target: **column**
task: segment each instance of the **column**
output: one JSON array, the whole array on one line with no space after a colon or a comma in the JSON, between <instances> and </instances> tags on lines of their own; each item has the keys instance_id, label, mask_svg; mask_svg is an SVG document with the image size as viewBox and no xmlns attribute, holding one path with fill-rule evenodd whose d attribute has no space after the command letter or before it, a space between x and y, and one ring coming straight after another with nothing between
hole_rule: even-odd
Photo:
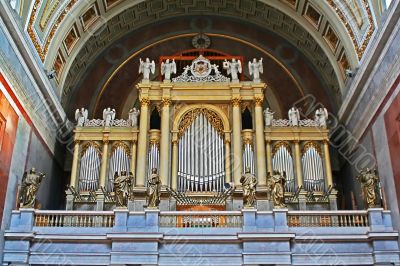
<instances>
[{"instance_id":1,"label":"column","mask_svg":"<svg viewBox=\"0 0 400 266\"><path fill-rule=\"evenodd\" d=\"M175 138L172 142L172 175L171 173L172 178L171 183L171 187L175 190L177 190L178 168L177 170L178 164L178 140L176 139Z\"/></svg>"},{"instance_id":2,"label":"column","mask_svg":"<svg viewBox=\"0 0 400 266\"><path fill-rule=\"evenodd\" d=\"M256 147L255 152L256 150L257 171L257 175L258 181L260 186L266 186L266 170L265 153L264 134L263 111L262 109L263 97L255 97L255 123Z\"/></svg>"},{"instance_id":3,"label":"column","mask_svg":"<svg viewBox=\"0 0 400 266\"><path fill-rule=\"evenodd\" d=\"M328 140L324 140L323 142L324 150L324 156L326 171L326 180L328 187L331 186L333 186L333 182L331 165L329 149L329 144Z\"/></svg>"},{"instance_id":4,"label":"column","mask_svg":"<svg viewBox=\"0 0 400 266\"><path fill-rule=\"evenodd\" d=\"M231 181L231 160L230 155L231 157L230 144L230 138L229 133L225 133L225 175L226 173L225 181L226 183L230 183Z\"/></svg>"},{"instance_id":5,"label":"column","mask_svg":"<svg viewBox=\"0 0 400 266\"><path fill-rule=\"evenodd\" d=\"M140 187L144 187L145 181L146 170L147 160L147 149L148 123L148 107L150 103L149 98L143 98L139 101L141 102L140 125L139 127L138 146L137 158L136 176L136 186Z\"/></svg>"},{"instance_id":6,"label":"column","mask_svg":"<svg viewBox=\"0 0 400 266\"><path fill-rule=\"evenodd\" d=\"M162 98L161 130L160 153L160 173L159 173L162 184L168 185L169 184L168 180L169 174L170 145L170 110L171 98Z\"/></svg>"},{"instance_id":7,"label":"column","mask_svg":"<svg viewBox=\"0 0 400 266\"><path fill-rule=\"evenodd\" d=\"M75 187L76 188L77 179L78 169L79 151L80 145L80 141L79 140L75 140L74 143L74 150L73 157L71 174L70 185L71 187Z\"/></svg>"},{"instance_id":8,"label":"column","mask_svg":"<svg viewBox=\"0 0 400 266\"><path fill-rule=\"evenodd\" d=\"M303 181L302 170L301 159L300 146L300 142L297 140L294 141L295 147L295 156L296 168L297 186L300 187L300 186L303 187Z\"/></svg>"},{"instance_id":9,"label":"column","mask_svg":"<svg viewBox=\"0 0 400 266\"><path fill-rule=\"evenodd\" d=\"M242 156L241 133L241 112L240 107L241 99L240 97L236 97L232 99L233 112L232 110L233 118L233 154L233 176L234 184L236 185L240 185L240 180L242 173Z\"/></svg>"},{"instance_id":10,"label":"column","mask_svg":"<svg viewBox=\"0 0 400 266\"><path fill-rule=\"evenodd\" d=\"M133 174L135 174L136 168L136 160L137 144L137 140L132 140L131 147L131 159L130 172Z\"/></svg>"},{"instance_id":11,"label":"column","mask_svg":"<svg viewBox=\"0 0 400 266\"><path fill-rule=\"evenodd\" d=\"M267 165L268 171L272 173L273 169L272 160L271 145L271 141L269 140L267 140L266 143L266 149Z\"/></svg>"},{"instance_id":12,"label":"column","mask_svg":"<svg viewBox=\"0 0 400 266\"><path fill-rule=\"evenodd\" d=\"M108 162L108 148L109 142L108 137L107 137L103 139L103 148L102 153L101 168L100 173L99 188L97 189L100 189L100 187L106 187L106 174Z\"/></svg>"}]
</instances>

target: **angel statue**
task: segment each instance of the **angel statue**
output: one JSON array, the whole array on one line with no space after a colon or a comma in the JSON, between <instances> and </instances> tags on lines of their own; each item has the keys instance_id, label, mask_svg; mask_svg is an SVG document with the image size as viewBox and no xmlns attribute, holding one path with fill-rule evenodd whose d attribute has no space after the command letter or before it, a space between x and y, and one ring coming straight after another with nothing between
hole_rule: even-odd
<instances>
[{"instance_id":1,"label":"angel statue","mask_svg":"<svg viewBox=\"0 0 400 266\"><path fill-rule=\"evenodd\" d=\"M286 178L285 179L286 174L284 171L282 175L279 171L273 171L273 175L270 178L270 182L272 186L272 199L274 207L275 208L284 208L286 207L285 203L284 190L285 186Z\"/></svg>"},{"instance_id":2,"label":"angel statue","mask_svg":"<svg viewBox=\"0 0 400 266\"><path fill-rule=\"evenodd\" d=\"M117 206L120 207L126 207L127 205L128 200L132 197L133 190L134 180L133 174L130 172L125 171L121 171L121 175L118 175L118 172L115 172L114 179L114 185L115 201Z\"/></svg>"},{"instance_id":3,"label":"angel statue","mask_svg":"<svg viewBox=\"0 0 400 266\"><path fill-rule=\"evenodd\" d=\"M109 127L111 126L112 122L115 118L116 111L114 110L116 109L112 109L109 107L103 110L103 114L104 126Z\"/></svg>"},{"instance_id":4,"label":"angel statue","mask_svg":"<svg viewBox=\"0 0 400 266\"><path fill-rule=\"evenodd\" d=\"M258 62L256 58L254 58L252 63L251 61L248 62L248 66L250 75L253 75L253 82L258 83L260 82L260 72L262 75L263 71L263 58L261 58Z\"/></svg>"},{"instance_id":5,"label":"angel statue","mask_svg":"<svg viewBox=\"0 0 400 266\"><path fill-rule=\"evenodd\" d=\"M155 63L153 59L150 63L150 59L148 58L144 61L140 58L139 74L142 73L143 73L143 80L145 81L149 81L150 77L150 71L153 75L155 72Z\"/></svg>"},{"instance_id":6,"label":"angel statue","mask_svg":"<svg viewBox=\"0 0 400 266\"><path fill-rule=\"evenodd\" d=\"M300 118L299 110L295 107L293 107L289 110L288 114L289 120L289 124L292 126L299 126L299 122Z\"/></svg>"},{"instance_id":7,"label":"angel statue","mask_svg":"<svg viewBox=\"0 0 400 266\"><path fill-rule=\"evenodd\" d=\"M75 115L75 119L77 122L77 126L81 127L84 126L86 121L87 121L88 117L88 110L84 108L79 109L76 110Z\"/></svg>"},{"instance_id":8,"label":"angel statue","mask_svg":"<svg viewBox=\"0 0 400 266\"><path fill-rule=\"evenodd\" d=\"M223 63L223 68L227 70L227 74L229 75L230 73L232 80L232 82L239 82L238 73L242 73L242 68L241 61L239 60L236 61L236 60L234 57L231 62L230 62L226 60Z\"/></svg>"},{"instance_id":9,"label":"angel statue","mask_svg":"<svg viewBox=\"0 0 400 266\"><path fill-rule=\"evenodd\" d=\"M318 125L318 126L326 128L327 126L328 112L326 108L322 107L318 109L317 109L315 113L315 120Z\"/></svg>"},{"instance_id":10,"label":"angel statue","mask_svg":"<svg viewBox=\"0 0 400 266\"><path fill-rule=\"evenodd\" d=\"M176 74L177 71L176 66L175 60L173 59L171 63L169 59L165 60L167 61L161 63L161 74L164 75L164 81L170 81L171 77L171 73Z\"/></svg>"},{"instance_id":11,"label":"angel statue","mask_svg":"<svg viewBox=\"0 0 400 266\"><path fill-rule=\"evenodd\" d=\"M133 108L131 109L130 109L128 114L128 116L129 114L128 119L130 126L135 127L139 126L138 125L138 117L140 113L140 112L137 108Z\"/></svg>"},{"instance_id":12,"label":"angel statue","mask_svg":"<svg viewBox=\"0 0 400 266\"><path fill-rule=\"evenodd\" d=\"M23 208L33 208L35 207L36 199L36 194L42 181L42 180L45 176L45 174L41 173L36 173L36 172L35 168L31 168L30 172L25 172L22 179L21 186L19 194L20 206Z\"/></svg>"},{"instance_id":13,"label":"angel statue","mask_svg":"<svg viewBox=\"0 0 400 266\"><path fill-rule=\"evenodd\" d=\"M245 172L245 174L241 177L240 181L242 185L243 191L243 205L245 208L249 208L253 207L256 199L256 189L257 181L256 177L252 174L250 172L250 167L246 167Z\"/></svg>"},{"instance_id":14,"label":"angel statue","mask_svg":"<svg viewBox=\"0 0 400 266\"><path fill-rule=\"evenodd\" d=\"M371 169L367 168L366 170L361 171L359 175L355 178L360 181L363 193L364 200L366 205L368 208L372 208L377 206L377 190L379 179L376 169Z\"/></svg>"},{"instance_id":15,"label":"angel statue","mask_svg":"<svg viewBox=\"0 0 400 266\"><path fill-rule=\"evenodd\" d=\"M157 168L153 168L150 177L148 181L147 196L148 194L148 207L151 208L156 208L158 207L160 202L161 182L158 174L157 173Z\"/></svg>"},{"instance_id":16,"label":"angel statue","mask_svg":"<svg viewBox=\"0 0 400 266\"><path fill-rule=\"evenodd\" d=\"M264 116L265 126L272 126L272 123L274 112L271 111L270 108L266 108L263 113L264 113Z\"/></svg>"}]
</instances>

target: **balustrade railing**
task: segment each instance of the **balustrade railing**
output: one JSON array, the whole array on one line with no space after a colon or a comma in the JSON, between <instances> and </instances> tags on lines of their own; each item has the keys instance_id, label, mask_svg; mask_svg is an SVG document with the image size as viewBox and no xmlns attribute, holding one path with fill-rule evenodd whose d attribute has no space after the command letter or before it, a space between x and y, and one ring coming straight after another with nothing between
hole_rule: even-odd
<instances>
[{"instance_id":1,"label":"balustrade railing","mask_svg":"<svg viewBox=\"0 0 400 266\"><path fill-rule=\"evenodd\" d=\"M369 227L368 219L368 215L367 211L305 211L289 211L288 214L288 226L291 227Z\"/></svg>"},{"instance_id":2,"label":"balustrade railing","mask_svg":"<svg viewBox=\"0 0 400 266\"><path fill-rule=\"evenodd\" d=\"M36 211L35 213L34 226L41 227L109 227L114 227L114 212L88 212L66 211Z\"/></svg>"},{"instance_id":3,"label":"balustrade railing","mask_svg":"<svg viewBox=\"0 0 400 266\"><path fill-rule=\"evenodd\" d=\"M241 211L217 211L215 212L161 212L160 217L160 227L164 227L195 228L219 228L223 227L228 228L241 228L243 224L243 219Z\"/></svg>"}]
</instances>

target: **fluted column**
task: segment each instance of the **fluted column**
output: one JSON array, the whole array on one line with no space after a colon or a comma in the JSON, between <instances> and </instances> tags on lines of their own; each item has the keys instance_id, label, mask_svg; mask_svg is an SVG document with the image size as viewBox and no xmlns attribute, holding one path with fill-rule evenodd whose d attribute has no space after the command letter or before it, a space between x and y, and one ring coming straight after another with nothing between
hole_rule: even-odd
<instances>
[{"instance_id":1,"label":"fluted column","mask_svg":"<svg viewBox=\"0 0 400 266\"><path fill-rule=\"evenodd\" d=\"M150 103L149 98L143 98L139 101L141 102L140 125L139 129L138 144L137 160L136 179L136 186L140 187L144 187L147 164L147 148L148 126L148 107Z\"/></svg>"},{"instance_id":2,"label":"fluted column","mask_svg":"<svg viewBox=\"0 0 400 266\"><path fill-rule=\"evenodd\" d=\"M106 176L108 161L108 150L109 142L108 137L107 137L103 139L103 148L102 153L101 166L99 184L99 188L102 187L106 187Z\"/></svg>"},{"instance_id":3,"label":"fluted column","mask_svg":"<svg viewBox=\"0 0 400 266\"><path fill-rule=\"evenodd\" d=\"M131 144L131 160L130 171L133 175L135 173L136 169L136 160L137 144L137 140L133 140Z\"/></svg>"},{"instance_id":4,"label":"fluted column","mask_svg":"<svg viewBox=\"0 0 400 266\"><path fill-rule=\"evenodd\" d=\"M162 184L168 185L169 184L168 180L169 174L170 141L170 109L171 99L167 97L162 99L161 133L160 150L160 173L159 173L161 180Z\"/></svg>"},{"instance_id":5,"label":"fluted column","mask_svg":"<svg viewBox=\"0 0 400 266\"><path fill-rule=\"evenodd\" d=\"M171 176L172 178L171 183L171 187L175 190L177 189L178 171L177 166L178 168L178 140L176 139L175 138L172 142L172 171Z\"/></svg>"},{"instance_id":6,"label":"fluted column","mask_svg":"<svg viewBox=\"0 0 400 266\"><path fill-rule=\"evenodd\" d=\"M226 133L225 136L225 176L225 181L226 183L230 183L231 181L231 154L230 147L231 143L229 133Z\"/></svg>"},{"instance_id":7,"label":"fluted column","mask_svg":"<svg viewBox=\"0 0 400 266\"><path fill-rule=\"evenodd\" d=\"M79 140L75 140L74 143L74 149L72 165L71 175L70 186L72 187L76 187L77 178L78 168L79 152L80 146L80 142Z\"/></svg>"},{"instance_id":8,"label":"fluted column","mask_svg":"<svg viewBox=\"0 0 400 266\"><path fill-rule=\"evenodd\" d=\"M267 164L267 168L269 168L266 170L272 174L273 170L272 158L271 147L271 142L272 141L268 140L266 142L266 150Z\"/></svg>"},{"instance_id":9,"label":"fluted column","mask_svg":"<svg viewBox=\"0 0 400 266\"><path fill-rule=\"evenodd\" d=\"M260 186L265 186L266 184L266 168L265 153L264 134L264 130L263 111L262 109L263 97L255 97L255 120L256 150L257 172L258 181Z\"/></svg>"},{"instance_id":10,"label":"fluted column","mask_svg":"<svg viewBox=\"0 0 400 266\"><path fill-rule=\"evenodd\" d=\"M331 165L329 149L329 143L326 139L323 143L324 149L324 154L326 173L326 181L328 186L333 186L333 182Z\"/></svg>"},{"instance_id":11,"label":"fluted column","mask_svg":"<svg viewBox=\"0 0 400 266\"><path fill-rule=\"evenodd\" d=\"M300 148L300 144L298 140L296 140L295 142L294 140L295 146L295 155L296 169L297 185L298 187L302 186L303 188L303 177L302 172L301 157Z\"/></svg>"},{"instance_id":12,"label":"fluted column","mask_svg":"<svg viewBox=\"0 0 400 266\"><path fill-rule=\"evenodd\" d=\"M240 185L240 180L242 173L242 155L241 132L241 111L240 107L241 99L240 97L234 97L236 98L232 98L232 102L233 126L232 125L233 131L233 176L234 184L236 185Z\"/></svg>"}]
</instances>

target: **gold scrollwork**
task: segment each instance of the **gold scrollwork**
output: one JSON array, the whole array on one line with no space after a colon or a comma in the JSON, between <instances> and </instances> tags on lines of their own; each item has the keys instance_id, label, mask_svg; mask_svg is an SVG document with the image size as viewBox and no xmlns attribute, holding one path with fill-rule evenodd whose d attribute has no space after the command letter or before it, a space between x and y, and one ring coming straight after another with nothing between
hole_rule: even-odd
<instances>
[{"instance_id":1,"label":"gold scrollwork","mask_svg":"<svg viewBox=\"0 0 400 266\"><path fill-rule=\"evenodd\" d=\"M255 105L258 106L262 106L263 104L264 97L260 96L256 96L255 98L254 96Z\"/></svg>"},{"instance_id":2,"label":"gold scrollwork","mask_svg":"<svg viewBox=\"0 0 400 266\"><path fill-rule=\"evenodd\" d=\"M313 141L309 141L305 143L302 150L302 154L303 154L309 150L310 148L314 148L321 157L322 155L322 153L320 145L317 145L319 144Z\"/></svg>"},{"instance_id":3,"label":"gold scrollwork","mask_svg":"<svg viewBox=\"0 0 400 266\"><path fill-rule=\"evenodd\" d=\"M231 100L232 105L235 107L236 107L240 106L242 98L241 100L241 97L233 97Z\"/></svg>"},{"instance_id":4,"label":"gold scrollwork","mask_svg":"<svg viewBox=\"0 0 400 266\"><path fill-rule=\"evenodd\" d=\"M274 156L278 150L282 147L286 148L289 153L292 154L291 148L289 143L285 141L279 141L275 143L272 150L272 156Z\"/></svg>"},{"instance_id":5,"label":"gold scrollwork","mask_svg":"<svg viewBox=\"0 0 400 266\"><path fill-rule=\"evenodd\" d=\"M114 153L114 152L117 148L121 147L128 156L130 156L130 149L129 145L125 142L120 140L116 141L115 141L112 146L112 153Z\"/></svg>"},{"instance_id":6,"label":"gold scrollwork","mask_svg":"<svg viewBox=\"0 0 400 266\"><path fill-rule=\"evenodd\" d=\"M150 99L148 97L144 97L140 99L140 103L142 107L147 106L149 106L150 102Z\"/></svg>"},{"instance_id":7,"label":"gold scrollwork","mask_svg":"<svg viewBox=\"0 0 400 266\"><path fill-rule=\"evenodd\" d=\"M179 139L183 135L187 128L189 128L195 119L202 113L222 137L224 133L224 128L222 119L218 116L218 114L213 111L206 108L196 108L198 109L193 109L186 113L181 120L179 127L179 131L178 136Z\"/></svg>"},{"instance_id":8,"label":"gold scrollwork","mask_svg":"<svg viewBox=\"0 0 400 266\"><path fill-rule=\"evenodd\" d=\"M87 142L83 145L81 150L80 157L81 157L85 154L86 150L90 147L93 147L99 155L100 157L102 154L101 147L97 142L93 141L89 141Z\"/></svg>"}]
</instances>

